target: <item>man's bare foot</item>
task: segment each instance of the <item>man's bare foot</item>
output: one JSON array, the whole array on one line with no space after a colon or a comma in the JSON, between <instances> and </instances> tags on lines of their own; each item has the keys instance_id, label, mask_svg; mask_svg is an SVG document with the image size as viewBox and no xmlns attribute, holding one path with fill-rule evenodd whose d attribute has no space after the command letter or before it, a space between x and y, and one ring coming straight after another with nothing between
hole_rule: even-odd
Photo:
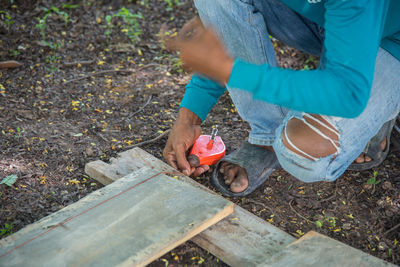
<instances>
[{"instance_id":1,"label":"man's bare foot","mask_svg":"<svg viewBox=\"0 0 400 267\"><path fill-rule=\"evenodd\" d=\"M248 186L248 176L245 169L235 164L230 163L226 162L223 162L220 167L220 173L224 174L225 184L230 186L230 190L235 193L238 193L244 191ZM259 146L267 149L272 150L272 147L268 146Z\"/></svg>"},{"instance_id":2,"label":"man's bare foot","mask_svg":"<svg viewBox=\"0 0 400 267\"><path fill-rule=\"evenodd\" d=\"M362 152L359 156L354 162L359 164L361 163L370 162L372 159L368 156L363 153ZM381 147L382 151L385 150L387 143L387 139L385 138L381 143Z\"/></svg>"}]
</instances>

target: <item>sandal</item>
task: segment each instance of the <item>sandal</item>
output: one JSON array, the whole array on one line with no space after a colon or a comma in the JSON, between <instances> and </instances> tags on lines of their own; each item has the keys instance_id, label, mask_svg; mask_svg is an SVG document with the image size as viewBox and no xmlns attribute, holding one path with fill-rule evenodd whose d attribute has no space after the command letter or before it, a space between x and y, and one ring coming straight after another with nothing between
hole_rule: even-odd
<instances>
[{"instance_id":1,"label":"sandal","mask_svg":"<svg viewBox=\"0 0 400 267\"><path fill-rule=\"evenodd\" d=\"M362 163L352 163L348 168L348 170L353 170L360 171L367 170L380 165L386 158L388 154L390 145L390 140L393 127L396 121L396 117L395 119L385 122L377 134L368 142L366 147L363 153L372 159L371 161ZM385 137L387 141L386 146L384 150L381 149L381 144L385 139Z\"/></svg>"},{"instance_id":2,"label":"sandal","mask_svg":"<svg viewBox=\"0 0 400 267\"><path fill-rule=\"evenodd\" d=\"M230 197L245 196L251 193L256 189L269 177L272 172L280 166L276 156L274 152L252 144L245 142L239 148L219 161L214 169L211 179L213 186L224 195ZM244 191L236 193L232 192L226 184L223 175L219 172L221 162L227 162L235 164L245 169L248 177L248 186Z\"/></svg>"}]
</instances>

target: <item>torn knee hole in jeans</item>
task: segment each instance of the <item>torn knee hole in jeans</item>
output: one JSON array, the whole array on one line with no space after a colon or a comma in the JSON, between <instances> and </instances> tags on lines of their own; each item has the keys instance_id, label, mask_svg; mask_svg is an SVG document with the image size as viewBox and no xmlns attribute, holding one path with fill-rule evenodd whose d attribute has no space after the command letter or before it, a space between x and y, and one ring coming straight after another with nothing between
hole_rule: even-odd
<instances>
[{"instance_id":1,"label":"torn knee hole in jeans","mask_svg":"<svg viewBox=\"0 0 400 267\"><path fill-rule=\"evenodd\" d=\"M293 152L311 160L316 161L323 157L332 156L332 160L337 156L340 151L339 139L340 135L339 131L330 120L328 116L318 115L311 115L304 112L302 118L294 117L289 120L283 131L282 138L286 142L285 146ZM288 135L288 128L290 128L290 132Z\"/></svg>"}]
</instances>

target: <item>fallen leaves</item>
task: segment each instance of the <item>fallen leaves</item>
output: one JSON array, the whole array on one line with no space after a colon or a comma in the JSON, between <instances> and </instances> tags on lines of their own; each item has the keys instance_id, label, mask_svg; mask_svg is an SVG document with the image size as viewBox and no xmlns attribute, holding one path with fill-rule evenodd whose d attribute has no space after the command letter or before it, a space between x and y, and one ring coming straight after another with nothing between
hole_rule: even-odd
<instances>
[{"instance_id":1,"label":"fallen leaves","mask_svg":"<svg viewBox=\"0 0 400 267\"><path fill-rule=\"evenodd\" d=\"M0 64L0 69L16 68L22 66L22 63L21 63L17 61L11 60L7 60L9 61L1 61Z\"/></svg>"}]
</instances>

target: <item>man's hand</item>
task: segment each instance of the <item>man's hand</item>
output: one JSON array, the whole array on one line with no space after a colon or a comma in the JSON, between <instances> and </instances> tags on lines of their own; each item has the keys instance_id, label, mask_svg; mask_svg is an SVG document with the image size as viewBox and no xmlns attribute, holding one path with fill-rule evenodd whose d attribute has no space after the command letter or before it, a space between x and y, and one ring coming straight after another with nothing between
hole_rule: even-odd
<instances>
[{"instance_id":1,"label":"man's hand","mask_svg":"<svg viewBox=\"0 0 400 267\"><path fill-rule=\"evenodd\" d=\"M170 134L166 145L163 152L163 155L169 165L181 171L186 175L198 176L208 170L209 170L209 166L206 165L200 166L197 168L192 167L187 160L187 153L190 148L194 143L196 139L200 136L201 132L201 126L200 128L201 121L198 116L189 110L185 108L181 108L179 112L178 118L174 125Z\"/></svg>"},{"instance_id":2,"label":"man's hand","mask_svg":"<svg viewBox=\"0 0 400 267\"><path fill-rule=\"evenodd\" d=\"M167 39L166 42L167 47L171 50L180 51L180 56L185 66L196 72L208 77L218 82L224 86L228 83L229 78L231 74L234 60L228 53L226 49L213 30L209 28L204 27L199 18L195 18L185 24L185 25L179 33L177 37Z\"/></svg>"}]
</instances>

